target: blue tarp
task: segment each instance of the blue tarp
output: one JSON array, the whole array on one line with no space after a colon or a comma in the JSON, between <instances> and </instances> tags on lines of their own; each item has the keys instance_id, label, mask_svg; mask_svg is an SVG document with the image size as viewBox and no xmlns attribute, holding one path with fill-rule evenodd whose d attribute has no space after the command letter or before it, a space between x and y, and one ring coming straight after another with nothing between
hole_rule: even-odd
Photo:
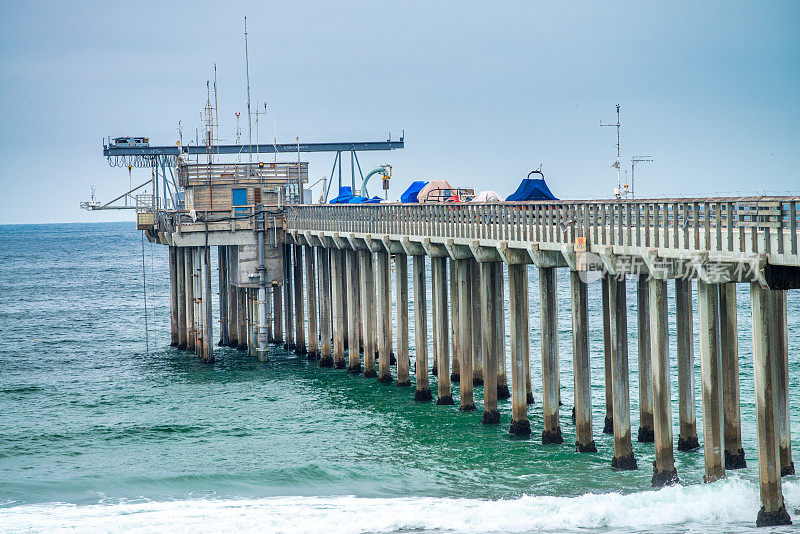
<instances>
[{"instance_id":1,"label":"blue tarp","mask_svg":"<svg viewBox=\"0 0 800 534\"><path fill-rule=\"evenodd\" d=\"M377 196L375 196L369 199L365 197L361 196L353 196L347 203L353 204L368 203L378 203L384 200Z\"/></svg>"},{"instance_id":2,"label":"blue tarp","mask_svg":"<svg viewBox=\"0 0 800 534\"><path fill-rule=\"evenodd\" d=\"M418 201L417 194L429 183L426 181L414 181L409 187L401 196L401 203L417 203Z\"/></svg>"},{"instance_id":3,"label":"blue tarp","mask_svg":"<svg viewBox=\"0 0 800 534\"><path fill-rule=\"evenodd\" d=\"M521 183L515 192L506 199L508 201L524 201L547 200L558 200L550 191L544 179L535 179L525 178Z\"/></svg>"},{"instance_id":4,"label":"blue tarp","mask_svg":"<svg viewBox=\"0 0 800 534\"><path fill-rule=\"evenodd\" d=\"M338 196L333 199L329 201L329 204L344 204L349 202L353 198L352 189L349 185L340 187Z\"/></svg>"}]
</instances>

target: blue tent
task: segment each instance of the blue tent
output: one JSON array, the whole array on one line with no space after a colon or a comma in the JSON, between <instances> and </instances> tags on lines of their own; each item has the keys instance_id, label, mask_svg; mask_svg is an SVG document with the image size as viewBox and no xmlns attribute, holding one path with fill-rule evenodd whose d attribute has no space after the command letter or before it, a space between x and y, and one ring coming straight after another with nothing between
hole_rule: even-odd
<instances>
[{"instance_id":1,"label":"blue tent","mask_svg":"<svg viewBox=\"0 0 800 534\"><path fill-rule=\"evenodd\" d=\"M528 178L523 179L517 190L506 199L508 201L525 201L548 200L558 200L550 191L544 179L535 179Z\"/></svg>"},{"instance_id":2,"label":"blue tent","mask_svg":"<svg viewBox=\"0 0 800 534\"><path fill-rule=\"evenodd\" d=\"M333 199L329 201L329 204L344 204L349 202L349 200L353 198L352 189L349 185L340 187L338 196Z\"/></svg>"},{"instance_id":3,"label":"blue tent","mask_svg":"<svg viewBox=\"0 0 800 534\"><path fill-rule=\"evenodd\" d=\"M414 181L409 187L401 196L401 203L418 203L417 195L428 183L427 181Z\"/></svg>"}]
</instances>

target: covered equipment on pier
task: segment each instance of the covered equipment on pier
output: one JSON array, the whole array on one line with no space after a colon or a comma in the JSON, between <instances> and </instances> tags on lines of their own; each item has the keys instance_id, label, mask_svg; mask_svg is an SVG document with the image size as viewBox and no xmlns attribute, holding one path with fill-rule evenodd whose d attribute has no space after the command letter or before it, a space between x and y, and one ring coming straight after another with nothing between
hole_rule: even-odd
<instances>
[{"instance_id":1,"label":"covered equipment on pier","mask_svg":"<svg viewBox=\"0 0 800 534\"><path fill-rule=\"evenodd\" d=\"M414 181L406 190L401 196L401 203L415 203L419 202L418 197L419 192L430 182L424 181Z\"/></svg>"},{"instance_id":2,"label":"covered equipment on pier","mask_svg":"<svg viewBox=\"0 0 800 534\"><path fill-rule=\"evenodd\" d=\"M482 191L477 194L471 201L477 203L494 202L503 201L502 197L497 192L492 190L493 191Z\"/></svg>"},{"instance_id":3,"label":"covered equipment on pier","mask_svg":"<svg viewBox=\"0 0 800 534\"><path fill-rule=\"evenodd\" d=\"M454 188L445 180L432 180L417 193L417 201L421 203L440 202L445 202L455 193Z\"/></svg>"},{"instance_id":4,"label":"covered equipment on pier","mask_svg":"<svg viewBox=\"0 0 800 534\"><path fill-rule=\"evenodd\" d=\"M343 186L339 188L339 194L333 199L328 202L331 204L345 204L350 202L354 197L351 186Z\"/></svg>"},{"instance_id":5,"label":"covered equipment on pier","mask_svg":"<svg viewBox=\"0 0 800 534\"><path fill-rule=\"evenodd\" d=\"M539 171L532 171L525 180L523 179L516 191L505 199L508 201L529 201L552 200L558 200L551 192L544 179L544 175ZM538 174L543 177L539 179L530 178L531 174Z\"/></svg>"}]
</instances>

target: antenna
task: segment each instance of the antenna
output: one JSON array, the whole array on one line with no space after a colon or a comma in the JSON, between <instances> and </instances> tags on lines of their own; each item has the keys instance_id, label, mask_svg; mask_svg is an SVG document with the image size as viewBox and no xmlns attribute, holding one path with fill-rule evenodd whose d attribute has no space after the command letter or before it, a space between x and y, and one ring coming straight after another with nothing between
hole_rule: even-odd
<instances>
[{"instance_id":1,"label":"antenna","mask_svg":"<svg viewBox=\"0 0 800 534\"><path fill-rule=\"evenodd\" d=\"M219 126L218 109L217 86L217 72L216 63L214 63L214 99L215 97L214 105L215 127L215 139L217 146L219 143Z\"/></svg>"},{"instance_id":2,"label":"antenna","mask_svg":"<svg viewBox=\"0 0 800 534\"><path fill-rule=\"evenodd\" d=\"M252 122L251 117L250 94L249 65L248 45L247 41L246 16L244 18L244 29L246 60L246 69L247 91L247 101L248 121L249 135L248 139L249 143L249 162L252 162Z\"/></svg>"},{"instance_id":3,"label":"antenna","mask_svg":"<svg viewBox=\"0 0 800 534\"><path fill-rule=\"evenodd\" d=\"M236 145L240 145L241 140L240 117L240 112L236 112L235 114L236 118ZM240 160L240 152L237 152L237 162L241 161Z\"/></svg>"},{"instance_id":4,"label":"antenna","mask_svg":"<svg viewBox=\"0 0 800 534\"><path fill-rule=\"evenodd\" d=\"M611 126L615 126L617 130L617 142L616 146L617 150L617 158L615 162L612 166L617 169L617 186L614 192L615 197L619 199L621 196L620 155L621 151L620 134L621 123L620 118L620 105L616 104L617 120L616 124L610 124L608 123L604 124L601 120L600 124L602 127Z\"/></svg>"},{"instance_id":5,"label":"antenna","mask_svg":"<svg viewBox=\"0 0 800 534\"><path fill-rule=\"evenodd\" d=\"M631 198L634 198L635 192L635 165L640 162L652 162L653 160L651 155L643 155L641 156L633 156L631 164Z\"/></svg>"}]
</instances>

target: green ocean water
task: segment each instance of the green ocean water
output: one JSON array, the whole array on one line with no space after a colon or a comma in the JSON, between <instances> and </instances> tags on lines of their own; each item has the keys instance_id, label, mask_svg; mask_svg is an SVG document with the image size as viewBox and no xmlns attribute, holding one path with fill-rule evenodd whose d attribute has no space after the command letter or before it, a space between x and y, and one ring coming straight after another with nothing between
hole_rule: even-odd
<instances>
[{"instance_id":1,"label":"green ocean water","mask_svg":"<svg viewBox=\"0 0 800 534\"><path fill-rule=\"evenodd\" d=\"M268 363L229 348L215 348L216 364L202 365L193 354L169 347L167 248L144 243L147 309L144 313L141 236L132 224L0 226L0 403L0 531L166 531L368 532L709 531L726 532L752 529L758 508L757 469L748 287L739 286L738 306L743 442L749 466L712 485L702 484L703 450L675 454L681 485L658 491L650 489L653 444L633 444L640 470L620 473L610 468L612 438L603 434L603 366L599 284L589 285L594 430L598 454L576 454L573 448L571 334L568 272L558 274L559 344L564 446L542 446L537 436L542 429L538 279L530 268L531 356L535 404L528 409L534 437L524 440L509 438L510 401L500 401L501 426L482 426L480 413L413 401L413 388L399 388L338 370L322 369L303 357L272 346ZM793 429L800 428L797 372L800 356L800 292L788 293L791 412ZM635 282L629 281L628 313L632 427L635 435L638 426ZM800 482L793 476L783 478L787 510L800 521ZM670 352L673 375L673 421L677 440L674 315L670 316ZM696 391L699 430L703 439L699 386ZM476 405L482 402L482 387L476 387Z\"/></svg>"}]
</instances>

